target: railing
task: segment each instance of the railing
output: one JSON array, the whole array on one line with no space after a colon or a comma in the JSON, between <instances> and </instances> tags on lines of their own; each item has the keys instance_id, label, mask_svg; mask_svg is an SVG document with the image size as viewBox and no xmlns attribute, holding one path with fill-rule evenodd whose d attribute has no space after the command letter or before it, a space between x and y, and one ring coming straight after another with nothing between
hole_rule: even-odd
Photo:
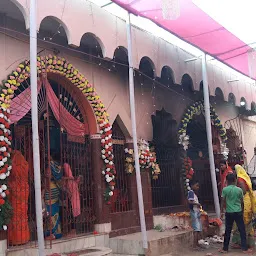
<instances>
[{"instance_id":1,"label":"railing","mask_svg":"<svg viewBox=\"0 0 256 256\"><path fill-rule=\"evenodd\" d=\"M152 196L153 208L158 208L169 207L173 206L180 205L181 201L181 196L180 173L180 169L181 165L180 165L178 149L176 148L156 148L157 161L159 164L161 170L161 174L159 176L157 180L152 180Z\"/></svg>"},{"instance_id":2,"label":"railing","mask_svg":"<svg viewBox=\"0 0 256 256\"><path fill-rule=\"evenodd\" d=\"M131 192L130 190L131 188L129 180L129 175L125 171L125 137L122 132L117 122L114 122L113 127L113 149L114 157L116 172L117 172L116 179L116 183L113 197L112 198L111 212L114 213L121 212L125 212L131 210L132 205L131 202Z\"/></svg>"},{"instance_id":3,"label":"railing","mask_svg":"<svg viewBox=\"0 0 256 256\"><path fill-rule=\"evenodd\" d=\"M58 184L58 188L55 192L50 189L48 195L51 199L48 203L50 209L44 219L44 231L53 229L54 222L53 211L59 212L60 228L60 234L64 237L74 237L78 235L93 232L95 219L92 189L91 147L91 143L89 137L81 137L71 138L64 132L59 132L60 150L60 165L63 176ZM12 221L12 225L8 233L8 248L11 249L21 245L23 247L33 247L37 245L35 204L33 172L31 125L16 126L13 130L13 145L15 150L19 150L24 157L24 161L20 162L21 165L28 165L28 168L19 167L19 162L16 161L10 182L14 185L13 195L21 195L18 199L10 198L15 212L15 217ZM47 181L51 184L54 179L52 174L46 179L46 171L49 165L48 156L48 148L50 148L47 141L47 126L45 126L45 121L42 120L39 125L40 152L41 164L42 188L42 193L44 204L47 198ZM51 230L49 235L45 234L47 248L51 248L52 240L58 237L52 237L52 231ZM66 162L70 168L71 173L66 173L63 167ZM59 195L54 200L53 195L58 190ZM27 171L20 177L21 173L16 172ZM52 205L58 201L57 205Z\"/></svg>"}]
</instances>

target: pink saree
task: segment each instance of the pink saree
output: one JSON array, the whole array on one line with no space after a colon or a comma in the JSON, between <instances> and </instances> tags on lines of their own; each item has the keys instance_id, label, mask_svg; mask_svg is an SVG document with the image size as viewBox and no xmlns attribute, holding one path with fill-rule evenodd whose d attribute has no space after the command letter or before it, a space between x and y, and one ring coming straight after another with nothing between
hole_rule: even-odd
<instances>
[{"instance_id":1,"label":"pink saree","mask_svg":"<svg viewBox=\"0 0 256 256\"><path fill-rule=\"evenodd\" d=\"M69 164L65 163L64 166L64 177L67 178L65 185L68 192L68 196L72 206L72 209L73 217L76 217L80 215L81 213L80 202L79 187L78 189L79 178L75 180L75 179L73 176L72 171Z\"/></svg>"}]
</instances>

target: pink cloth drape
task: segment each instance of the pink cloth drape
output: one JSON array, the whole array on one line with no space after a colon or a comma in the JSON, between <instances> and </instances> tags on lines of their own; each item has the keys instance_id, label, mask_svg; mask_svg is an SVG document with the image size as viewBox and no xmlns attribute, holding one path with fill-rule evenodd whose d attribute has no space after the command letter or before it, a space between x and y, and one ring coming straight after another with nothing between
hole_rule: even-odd
<instances>
[{"instance_id":1,"label":"pink cloth drape","mask_svg":"<svg viewBox=\"0 0 256 256\"><path fill-rule=\"evenodd\" d=\"M21 119L30 111L31 107L31 88L29 87L26 89L11 101L10 112L10 118L11 124L14 123L18 122ZM38 86L37 91L39 94L42 84L41 80L40 79L37 84Z\"/></svg>"},{"instance_id":2,"label":"pink cloth drape","mask_svg":"<svg viewBox=\"0 0 256 256\"><path fill-rule=\"evenodd\" d=\"M86 131L85 126L85 125L71 115L59 101L54 92L48 80L47 81L46 79L45 84L47 95L48 100L51 108L56 119L62 127L66 130L69 135L76 136L81 136L85 135L88 131Z\"/></svg>"},{"instance_id":3,"label":"pink cloth drape","mask_svg":"<svg viewBox=\"0 0 256 256\"><path fill-rule=\"evenodd\" d=\"M83 136L89 132L87 126L71 115L61 103L55 94L48 80L46 78L43 85L46 89L46 96L48 100L50 106L56 119L62 127L66 130L69 135L74 136ZM16 123L21 119L30 111L31 107L31 91L30 86L12 100L10 109L11 113L10 117L11 123ZM38 82L38 94L42 86L42 82L40 79Z\"/></svg>"},{"instance_id":4,"label":"pink cloth drape","mask_svg":"<svg viewBox=\"0 0 256 256\"><path fill-rule=\"evenodd\" d=\"M75 180L75 179L73 176L72 171L69 164L65 163L64 166L64 175L67 179L68 178L65 183L66 188L68 192L68 196L70 201L71 201L72 209L73 216L76 217L80 215L81 213L80 202L79 187L78 189L79 178Z\"/></svg>"}]
</instances>

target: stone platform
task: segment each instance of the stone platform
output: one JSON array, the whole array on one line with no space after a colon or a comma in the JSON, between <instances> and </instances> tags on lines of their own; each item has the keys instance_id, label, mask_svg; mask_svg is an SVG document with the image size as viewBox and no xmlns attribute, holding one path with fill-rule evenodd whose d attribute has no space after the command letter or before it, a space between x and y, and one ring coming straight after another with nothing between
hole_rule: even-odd
<instances>
[{"instance_id":1,"label":"stone platform","mask_svg":"<svg viewBox=\"0 0 256 256\"><path fill-rule=\"evenodd\" d=\"M46 247L45 251L46 255L51 255L55 254L59 256L73 255L77 255L81 256L85 255L92 256L96 256L111 255L112 251L109 247L109 234L99 234L97 235L91 235L83 236L72 238L60 239L53 241L51 247L47 241L46 243ZM6 255L9 256L38 256L38 248L32 248L36 245L31 243L32 244L28 244L21 246L12 247L11 249L8 249Z\"/></svg>"},{"instance_id":2,"label":"stone platform","mask_svg":"<svg viewBox=\"0 0 256 256\"><path fill-rule=\"evenodd\" d=\"M165 231L161 232L154 230L147 231L148 241L148 249L145 253L142 247L142 237L141 233L136 233L128 235L116 237L114 238L110 238L110 247L114 254L127 255L140 255L155 256L164 255L172 252L179 249L181 245L188 248L192 246L193 240L193 234L192 230L186 231Z\"/></svg>"}]
</instances>

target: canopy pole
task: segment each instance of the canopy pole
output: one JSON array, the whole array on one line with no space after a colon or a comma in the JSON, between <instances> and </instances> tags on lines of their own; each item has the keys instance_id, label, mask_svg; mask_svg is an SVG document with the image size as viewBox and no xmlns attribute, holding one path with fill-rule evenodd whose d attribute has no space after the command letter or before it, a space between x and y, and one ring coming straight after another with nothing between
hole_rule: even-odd
<instances>
[{"instance_id":1,"label":"canopy pole","mask_svg":"<svg viewBox=\"0 0 256 256\"><path fill-rule=\"evenodd\" d=\"M134 85L134 73L132 55L132 47L131 30L130 17L130 13L128 12L126 21L127 35L128 52L129 70L129 84L130 106L131 118L132 126L132 130L133 142L134 150L135 166L136 174L137 190L139 209L140 221L142 236L143 243L143 247L144 249L148 249L147 237L144 210L143 194L142 189L141 178L139 160L139 154L137 140L136 121L135 106Z\"/></svg>"},{"instance_id":2,"label":"canopy pole","mask_svg":"<svg viewBox=\"0 0 256 256\"><path fill-rule=\"evenodd\" d=\"M39 140L38 127L38 117L37 94L37 24L37 0L30 0L30 70L31 92L32 126L33 148L33 158L34 178L35 194L36 214L37 232L39 252L39 256L45 256L44 240L43 225L42 206L41 187L40 162Z\"/></svg>"},{"instance_id":3,"label":"canopy pole","mask_svg":"<svg viewBox=\"0 0 256 256\"><path fill-rule=\"evenodd\" d=\"M202 67L203 83L204 103L205 114L206 126L207 138L208 144L208 148L210 167L211 176L213 195L214 199L215 211L218 218L220 218L220 207L218 193L218 189L217 185L215 167L213 151L212 140L211 120L210 111L209 94L208 85L207 68L206 55L207 54L203 53L202 60Z\"/></svg>"}]
</instances>

